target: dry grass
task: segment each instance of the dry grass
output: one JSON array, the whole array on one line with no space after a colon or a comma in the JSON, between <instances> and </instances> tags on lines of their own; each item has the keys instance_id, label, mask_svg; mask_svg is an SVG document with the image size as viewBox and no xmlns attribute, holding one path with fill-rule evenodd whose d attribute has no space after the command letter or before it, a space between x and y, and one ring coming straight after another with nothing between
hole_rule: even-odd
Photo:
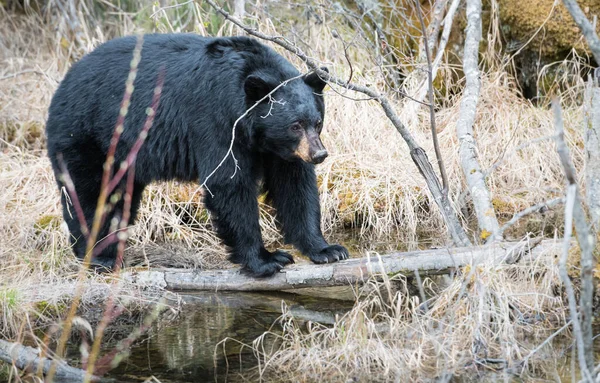
<instances>
[{"instance_id":1,"label":"dry grass","mask_svg":"<svg viewBox=\"0 0 600 383\"><path fill-rule=\"evenodd\" d=\"M406 279L397 277L366 286L370 293L358 299L352 311L337 320L333 326L323 326L313 323L306 325L285 312L281 319L283 332L268 332L254 342L252 346L259 361L257 374L266 382L277 376L277 381L312 382L342 382L429 381L467 374L471 376L501 369L524 378L534 375L540 379L557 371L545 365L550 357L556 362L559 353L550 346L535 350L553 331L564 323L565 308L557 288L560 284L554 254L548 252L534 259L523 260L519 265L479 266L466 268L455 278L423 280L423 290L430 298L425 302L409 293Z\"/></svg>"},{"instance_id":2,"label":"dry grass","mask_svg":"<svg viewBox=\"0 0 600 383\"><path fill-rule=\"evenodd\" d=\"M428 292L435 297L427 303L431 310L423 314L416 299L407 297L404 281L388 281L383 290L357 301L356 308L331 328L315 326L306 334L288 317L284 318L284 333L279 339L281 347L264 355L263 374L281 373L292 381L298 373L303 381L344 381L348 378L383 380L370 375L425 378L446 372L459 373L466 371L465 363L483 358L501 358L511 365L536 344L523 341L530 336L545 333L549 325L562 321L563 306L552 290L557 280L555 264L544 257L522 265L475 268L442 286L426 281ZM76 34L55 17L56 30L52 30L36 15L9 16L0 9L0 308L0 332L9 336L25 326L22 320L46 307L56 307L55 314L69 301L77 266L70 252L60 210L59 194L44 149L43 127L50 98L71 61L109 37L135 31L131 15L121 14L106 27L83 24ZM423 180L411 160L404 143L375 102L350 100L357 95L328 89L324 141L331 155L318 169L323 216L322 221L326 236L332 238L350 230L360 240L355 257L366 250L447 244L445 228ZM561 195L564 183L552 140L553 131L551 111L519 98L513 79L499 68L484 74L475 129L483 168L494 168L488 180L501 224L523 208ZM203 268L229 267L225 253L211 229L209 217L201 205L201 191L194 185L173 182L153 185L146 192L126 257L128 263ZM455 126L458 114L459 96L441 100L437 118L440 142L448 172L452 204L467 225L474 223L459 163ZM313 24L303 35L314 54L327 59L328 64L342 79L349 74L341 42L331 36L331 23ZM568 142L579 168L582 162L581 108L574 103L564 107ZM213 33L199 8L155 27L162 31L182 29ZM384 85L364 52L350 50L356 68L353 81L364 84ZM421 107L410 131L432 156L427 111ZM548 217L535 216L511 233L516 237L529 230L537 235L555 229L552 214ZM266 244L280 245L271 209L261 204L261 223ZM107 293L103 277L91 276L83 304L103 299ZM124 295L141 299L142 292L124 284ZM398 99L398 110L407 112L409 100ZM262 31L274 32L273 24L260 23ZM544 313L543 321L520 319ZM230 33L229 28L213 25L218 33ZM570 94L575 101L580 88L572 88ZM461 89L461 82L454 82L446 88ZM294 371L283 369L293 359ZM297 59L284 52L290 60L303 67ZM400 291L386 288L398 284ZM452 72L454 68L444 67L441 71ZM183 17L193 20L184 25Z\"/></svg>"}]
</instances>

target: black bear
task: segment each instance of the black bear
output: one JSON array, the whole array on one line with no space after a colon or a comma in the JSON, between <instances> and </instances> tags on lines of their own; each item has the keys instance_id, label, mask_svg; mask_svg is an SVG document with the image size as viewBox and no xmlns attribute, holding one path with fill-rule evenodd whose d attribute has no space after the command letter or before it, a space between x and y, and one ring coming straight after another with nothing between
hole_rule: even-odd
<instances>
[{"instance_id":1,"label":"black bear","mask_svg":"<svg viewBox=\"0 0 600 383\"><path fill-rule=\"evenodd\" d=\"M205 206L211 213L218 235L229 249L231 262L241 264L246 272L258 277L270 276L294 260L290 254L279 250L271 252L264 248L259 225L258 194L263 189L274 208L286 242L292 244L315 263L326 263L348 258L348 253L344 246L327 244L320 229L320 209L314 165L324 161L327 153L320 140L324 114L323 89L326 83L314 73L302 76L292 64L267 46L247 37L206 38L190 34L152 34L143 36L142 50L129 108L115 154L115 164L120 164L130 152L142 130L159 72L164 74L164 84L152 126L137 156L134 175L130 223L134 220L145 185L160 180L203 181L211 174L206 183ZM130 36L109 41L84 57L69 70L52 99L46 128L48 152L60 190L64 185L61 168L65 167L71 179L88 226L92 223L98 199L104 165L119 113L137 37ZM92 262L95 267L113 268L117 255L116 243L103 247L100 241L108 236L123 213L124 199L113 197L114 203L100 230ZM69 197L62 191L63 216L68 225L75 254L80 258L85 257L86 241ZM232 126L242 116L236 127L231 156L218 168L232 142ZM125 176L117 189L125 191Z\"/></svg>"}]
</instances>

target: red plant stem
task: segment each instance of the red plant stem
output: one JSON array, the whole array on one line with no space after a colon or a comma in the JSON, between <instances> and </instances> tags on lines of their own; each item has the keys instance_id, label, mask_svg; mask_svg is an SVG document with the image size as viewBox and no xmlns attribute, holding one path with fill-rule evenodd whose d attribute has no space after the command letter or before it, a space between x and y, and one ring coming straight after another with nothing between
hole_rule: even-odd
<instances>
[{"instance_id":1,"label":"red plant stem","mask_svg":"<svg viewBox=\"0 0 600 383\"><path fill-rule=\"evenodd\" d=\"M128 226L131 214L131 206L135 175L135 162L128 173L126 192L124 198L124 202L123 215L120 222L119 229L117 232L118 244L117 255L114 273L118 275L123 263L123 256L125 248L126 240L128 236Z\"/></svg>"},{"instance_id":2,"label":"red plant stem","mask_svg":"<svg viewBox=\"0 0 600 383\"><path fill-rule=\"evenodd\" d=\"M153 312L144 318L144 321L140 327L136 329L125 338L118 343L112 351L106 354L98 360L97 365L94 372L99 376L104 374L111 369L111 365L116 361L117 362L120 355L123 351L128 349L131 345L135 341L152 326L152 324L166 305L164 298L162 298L155 306Z\"/></svg>"},{"instance_id":3,"label":"red plant stem","mask_svg":"<svg viewBox=\"0 0 600 383\"><path fill-rule=\"evenodd\" d=\"M131 205L134 186L135 174L135 162L138 154L153 123L156 112L159 104L164 82L164 68L161 68L159 72L151 106L147 111L147 117L143 128L128 155L126 161L122 163L119 170L111 180L107 188L107 195L110 194L119 183L124 173L128 174L124 199L123 214L119 223L119 228L116 233L112 234L106 238L102 248L105 248L113 243L115 237L118 241L117 256L114 271L115 276L121 269L127 236L127 228L131 214ZM95 364L100 352L100 347L104 332L110 321L114 319L115 306L114 305L114 299L116 292L112 291L106 303L104 314L96 330L96 334L88 360L88 363L86 368L87 376L91 378L94 374ZM113 281L113 289L116 284L116 277Z\"/></svg>"},{"instance_id":4,"label":"red plant stem","mask_svg":"<svg viewBox=\"0 0 600 383\"><path fill-rule=\"evenodd\" d=\"M134 163L141 148L147 137L149 131L152 126L161 95L164 82L164 68L161 68L158 77L157 85L154 91L151 107L148 110L147 117L144 126L132 148L128 154L125 161L122 162L117 172L108 184L107 190L107 194L110 194L120 182L127 171Z\"/></svg>"},{"instance_id":5,"label":"red plant stem","mask_svg":"<svg viewBox=\"0 0 600 383\"><path fill-rule=\"evenodd\" d=\"M101 223L106 214L105 209L106 199L108 195L106 186L109 181L112 165L117 144L123 130L125 118L127 114L131 98L134 88L134 81L137 74L137 68L141 58L141 52L143 44L143 36L139 34L133 53L133 57L130 63L130 69L118 119L113 135L105 163L101 187L92 225L87 241L86 250L82 266L79 272L77 289L66 317L63 323L63 330L56 349L57 359L63 356L68 338L71 332L73 318L75 317L77 309L80 303L84 287L83 280L90 265L92 250L101 227ZM47 376L47 381L52 382L56 372L57 363L52 363Z\"/></svg>"},{"instance_id":6,"label":"red plant stem","mask_svg":"<svg viewBox=\"0 0 600 383\"><path fill-rule=\"evenodd\" d=\"M119 140L121 135L124 130L124 124L134 89L134 82L137 75L138 64L141 59L141 52L143 41L143 34L138 37L134 52L134 56L130 64L130 71L126 83L125 92L121 103L120 110L115 129L111 139L106 161L104 165L104 169L101 187L107 186L111 175L111 171L114 163L114 157Z\"/></svg>"}]
</instances>

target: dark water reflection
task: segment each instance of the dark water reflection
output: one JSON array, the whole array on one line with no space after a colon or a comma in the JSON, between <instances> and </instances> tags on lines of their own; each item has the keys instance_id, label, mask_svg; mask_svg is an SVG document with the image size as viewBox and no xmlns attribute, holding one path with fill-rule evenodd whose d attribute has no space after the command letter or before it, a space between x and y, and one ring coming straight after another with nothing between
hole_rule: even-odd
<instances>
[{"instance_id":1,"label":"dark water reflection","mask_svg":"<svg viewBox=\"0 0 600 383\"><path fill-rule=\"evenodd\" d=\"M162 382L184 382L241 381L246 379L239 372L256 366L256 359L248 348L241 347L241 343L250 343L267 330L279 331L281 327L276 323L282 312L282 301L286 304L297 319L316 321L326 324L333 323L335 316L343 313L352 307L353 302L323 298L315 298L293 294L223 293L204 293L185 294L183 308L175 320L157 322L147 337L132 348L129 358L120 365L107 376L115 379L120 382L140 382L153 375ZM235 339L222 343L225 338Z\"/></svg>"}]
</instances>

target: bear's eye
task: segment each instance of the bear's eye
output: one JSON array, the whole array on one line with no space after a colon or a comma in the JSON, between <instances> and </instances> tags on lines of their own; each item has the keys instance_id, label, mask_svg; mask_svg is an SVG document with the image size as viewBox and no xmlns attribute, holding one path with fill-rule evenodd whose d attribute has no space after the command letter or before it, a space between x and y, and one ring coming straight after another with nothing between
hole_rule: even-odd
<instances>
[{"instance_id":1,"label":"bear's eye","mask_svg":"<svg viewBox=\"0 0 600 383\"><path fill-rule=\"evenodd\" d=\"M321 120L318 120L316 125L316 129L319 134L321 133L323 126L323 124Z\"/></svg>"},{"instance_id":2,"label":"bear's eye","mask_svg":"<svg viewBox=\"0 0 600 383\"><path fill-rule=\"evenodd\" d=\"M292 131L297 133L302 131L303 129L302 125L299 123L294 123L290 128Z\"/></svg>"}]
</instances>

